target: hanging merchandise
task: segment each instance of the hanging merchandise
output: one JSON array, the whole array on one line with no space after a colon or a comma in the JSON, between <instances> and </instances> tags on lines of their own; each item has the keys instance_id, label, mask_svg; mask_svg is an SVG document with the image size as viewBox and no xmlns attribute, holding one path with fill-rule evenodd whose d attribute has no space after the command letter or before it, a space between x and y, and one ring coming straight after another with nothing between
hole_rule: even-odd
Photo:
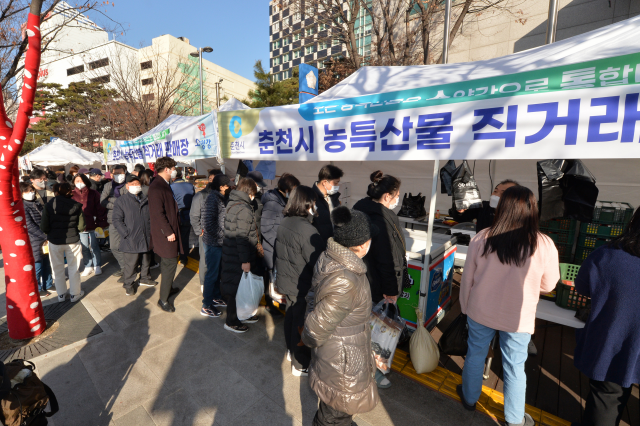
<instances>
[{"instance_id":1,"label":"hanging merchandise","mask_svg":"<svg viewBox=\"0 0 640 426\"><path fill-rule=\"evenodd\" d=\"M439 341L439 346L442 353L451 356L466 356L468 348L468 328L467 315L461 313L447 328L444 332Z\"/></svg>"},{"instance_id":2,"label":"hanging merchandise","mask_svg":"<svg viewBox=\"0 0 640 426\"><path fill-rule=\"evenodd\" d=\"M559 217L566 217L583 221L590 221L592 217L599 190L595 185L596 179L580 160L544 160L537 163L539 196L540 220L544 221Z\"/></svg>"},{"instance_id":3,"label":"hanging merchandise","mask_svg":"<svg viewBox=\"0 0 640 426\"><path fill-rule=\"evenodd\" d=\"M372 349L373 349L376 366L382 373L386 374L390 372L394 353L402 332L405 325L405 320L400 317L396 305L387 303L384 299L373 308L370 321Z\"/></svg>"},{"instance_id":4,"label":"hanging merchandise","mask_svg":"<svg viewBox=\"0 0 640 426\"><path fill-rule=\"evenodd\" d=\"M456 170L456 165L454 160L449 160L440 170L441 189L441 193L449 196L453 196L453 176Z\"/></svg>"},{"instance_id":5,"label":"hanging merchandise","mask_svg":"<svg viewBox=\"0 0 640 426\"><path fill-rule=\"evenodd\" d=\"M466 160L464 160L462 164L456 169L453 175L453 200L456 210L464 210L482 207L482 201L478 187L472 172Z\"/></svg>"},{"instance_id":6,"label":"hanging merchandise","mask_svg":"<svg viewBox=\"0 0 640 426\"><path fill-rule=\"evenodd\" d=\"M425 217L426 215L426 211L424 205L427 198L420 193L414 197L410 192L408 195L405 193L403 198L403 202L398 216L413 218L415 219Z\"/></svg>"},{"instance_id":7,"label":"hanging merchandise","mask_svg":"<svg viewBox=\"0 0 640 426\"><path fill-rule=\"evenodd\" d=\"M418 321L417 327L410 340L410 355L411 361L415 370L418 374L433 372L438 366L440 356L438 346L430 334L426 329L422 321ZM417 308L417 318L423 318L422 312Z\"/></svg>"}]
</instances>

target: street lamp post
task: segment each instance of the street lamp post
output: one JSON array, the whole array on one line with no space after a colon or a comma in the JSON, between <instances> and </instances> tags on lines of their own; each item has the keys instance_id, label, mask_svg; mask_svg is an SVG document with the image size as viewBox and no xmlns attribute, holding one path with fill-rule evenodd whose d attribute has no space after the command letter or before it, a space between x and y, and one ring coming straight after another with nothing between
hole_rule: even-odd
<instances>
[{"instance_id":1,"label":"street lamp post","mask_svg":"<svg viewBox=\"0 0 640 426\"><path fill-rule=\"evenodd\" d=\"M203 102L203 80L202 57L202 52L209 53L213 52L213 49L210 47L206 47L202 48L198 48L197 52L189 53L193 57L199 57L199 76L200 98L200 115L204 115Z\"/></svg>"}]
</instances>

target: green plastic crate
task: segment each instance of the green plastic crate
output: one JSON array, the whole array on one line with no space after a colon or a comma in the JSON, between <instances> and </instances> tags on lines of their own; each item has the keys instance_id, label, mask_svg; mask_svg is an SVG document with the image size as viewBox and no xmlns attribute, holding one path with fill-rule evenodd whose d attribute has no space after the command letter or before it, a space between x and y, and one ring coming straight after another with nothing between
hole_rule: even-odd
<instances>
[{"instance_id":1,"label":"green plastic crate","mask_svg":"<svg viewBox=\"0 0 640 426\"><path fill-rule=\"evenodd\" d=\"M627 224L633 215L635 209L628 203L622 202L602 201L598 200L594 209L593 216L593 223L610 224ZM619 205L620 206L611 205L613 204Z\"/></svg>"},{"instance_id":2,"label":"green plastic crate","mask_svg":"<svg viewBox=\"0 0 640 426\"><path fill-rule=\"evenodd\" d=\"M563 263L571 262L572 256L572 251L573 245L572 243L566 244L555 243L556 247L558 250L559 256L559 260L562 264Z\"/></svg>"},{"instance_id":3,"label":"green plastic crate","mask_svg":"<svg viewBox=\"0 0 640 426\"><path fill-rule=\"evenodd\" d=\"M589 247L577 246L576 249L575 256L573 262L576 264L581 265L584 260L595 250L595 247Z\"/></svg>"},{"instance_id":4,"label":"green plastic crate","mask_svg":"<svg viewBox=\"0 0 640 426\"><path fill-rule=\"evenodd\" d=\"M607 244L613 240L610 238L604 238L587 234L580 233L578 240L578 246L581 246L585 248L592 248L592 249L600 247Z\"/></svg>"},{"instance_id":5,"label":"green plastic crate","mask_svg":"<svg viewBox=\"0 0 640 426\"><path fill-rule=\"evenodd\" d=\"M590 298L577 293L574 286L572 286L559 282L556 287L556 305L566 309L577 310L590 304ZM561 280L574 281L579 271L580 267L579 265L565 263L561 263L560 266Z\"/></svg>"},{"instance_id":6,"label":"green plastic crate","mask_svg":"<svg viewBox=\"0 0 640 426\"><path fill-rule=\"evenodd\" d=\"M624 230L624 226L621 224L610 224L588 223L582 223L580 227L580 233L585 234L595 235L603 237L616 237L621 235Z\"/></svg>"},{"instance_id":7,"label":"green plastic crate","mask_svg":"<svg viewBox=\"0 0 640 426\"><path fill-rule=\"evenodd\" d=\"M539 222L539 227L543 232L548 231L575 231L576 225L576 220L568 218L561 217Z\"/></svg>"},{"instance_id":8,"label":"green plastic crate","mask_svg":"<svg viewBox=\"0 0 640 426\"><path fill-rule=\"evenodd\" d=\"M543 233L548 236L557 244L571 244L573 243L575 232L570 232L560 231L558 232L548 231Z\"/></svg>"}]
</instances>

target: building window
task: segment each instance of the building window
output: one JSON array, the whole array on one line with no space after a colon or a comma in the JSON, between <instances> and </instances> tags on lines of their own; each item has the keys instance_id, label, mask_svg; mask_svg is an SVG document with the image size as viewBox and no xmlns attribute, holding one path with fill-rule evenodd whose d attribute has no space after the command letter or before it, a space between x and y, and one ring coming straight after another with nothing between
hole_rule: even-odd
<instances>
[{"instance_id":1,"label":"building window","mask_svg":"<svg viewBox=\"0 0 640 426\"><path fill-rule=\"evenodd\" d=\"M299 41L301 37L301 33L299 32L293 35L293 41L296 42L294 41Z\"/></svg>"},{"instance_id":2,"label":"building window","mask_svg":"<svg viewBox=\"0 0 640 426\"><path fill-rule=\"evenodd\" d=\"M291 54L289 53L287 53L282 56L282 58L283 62L287 62L291 60Z\"/></svg>"},{"instance_id":3,"label":"building window","mask_svg":"<svg viewBox=\"0 0 640 426\"><path fill-rule=\"evenodd\" d=\"M279 22L275 22L273 25L273 32L279 32L280 28L280 24Z\"/></svg>"},{"instance_id":4,"label":"building window","mask_svg":"<svg viewBox=\"0 0 640 426\"><path fill-rule=\"evenodd\" d=\"M145 85L149 85L153 84L153 78L148 78L146 79L142 79L141 83L142 83L143 87Z\"/></svg>"},{"instance_id":5,"label":"building window","mask_svg":"<svg viewBox=\"0 0 640 426\"><path fill-rule=\"evenodd\" d=\"M143 62L141 64L141 69L144 70L151 69L152 67L152 62L150 59L149 61Z\"/></svg>"},{"instance_id":6,"label":"building window","mask_svg":"<svg viewBox=\"0 0 640 426\"><path fill-rule=\"evenodd\" d=\"M322 23L318 24L318 31L322 31L326 29L327 28L326 24Z\"/></svg>"},{"instance_id":7,"label":"building window","mask_svg":"<svg viewBox=\"0 0 640 426\"><path fill-rule=\"evenodd\" d=\"M326 68L326 67L324 63L325 62L319 61L318 60L318 64L317 68L319 69L323 69Z\"/></svg>"},{"instance_id":8,"label":"building window","mask_svg":"<svg viewBox=\"0 0 640 426\"><path fill-rule=\"evenodd\" d=\"M90 79L91 83L101 83L99 84L109 83L110 81L110 77L109 75L105 75L105 76L98 77L96 78Z\"/></svg>"},{"instance_id":9,"label":"building window","mask_svg":"<svg viewBox=\"0 0 640 426\"><path fill-rule=\"evenodd\" d=\"M283 40L283 46L285 46L289 45L291 41L290 37L285 37Z\"/></svg>"},{"instance_id":10,"label":"building window","mask_svg":"<svg viewBox=\"0 0 640 426\"><path fill-rule=\"evenodd\" d=\"M323 41L319 42L318 46L318 50L323 50L329 48L329 42L325 40L326 41Z\"/></svg>"},{"instance_id":11,"label":"building window","mask_svg":"<svg viewBox=\"0 0 640 426\"><path fill-rule=\"evenodd\" d=\"M87 65L89 65L89 69L93 70L99 68L104 67L109 65L109 60L108 58L104 58L93 62L91 62Z\"/></svg>"},{"instance_id":12,"label":"building window","mask_svg":"<svg viewBox=\"0 0 640 426\"><path fill-rule=\"evenodd\" d=\"M314 51L314 46L312 45L305 47L305 55L312 54Z\"/></svg>"},{"instance_id":13,"label":"building window","mask_svg":"<svg viewBox=\"0 0 640 426\"><path fill-rule=\"evenodd\" d=\"M148 93L150 94L146 94L142 95L142 100L147 102L152 101L155 99L154 93Z\"/></svg>"},{"instance_id":14,"label":"building window","mask_svg":"<svg viewBox=\"0 0 640 426\"><path fill-rule=\"evenodd\" d=\"M305 36L308 37L314 34L314 29L313 27L309 27L305 29Z\"/></svg>"},{"instance_id":15,"label":"building window","mask_svg":"<svg viewBox=\"0 0 640 426\"><path fill-rule=\"evenodd\" d=\"M280 39L278 40L273 42L273 50L274 50L278 49L282 47L282 39Z\"/></svg>"},{"instance_id":16,"label":"building window","mask_svg":"<svg viewBox=\"0 0 640 426\"><path fill-rule=\"evenodd\" d=\"M291 70L288 70L283 72L283 79L286 79L291 78Z\"/></svg>"},{"instance_id":17,"label":"building window","mask_svg":"<svg viewBox=\"0 0 640 426\"><path fill-rule=\"evenodd\" d=\"M308 17L306 18L313 16L314 12L315 11L313 6L307 6L305 9L305 17Z\"/></svg>"},{"instance_id":18,"label":"building window","mask_svg":"<svg viewBox=\"0 0 640 426\"><path fill-rule=\"evenodd\" d=\"M293 51L293 58L295 59L300 58L301 54L301 49L298 49Z\"/></svg>"},{"instance_id":19,"label":"building window","mask_svg":"<svg viewBox=\"0 0 640 426\"><path fill-rule=\"evenodd\" d=\"M336 38L332 40L332 46L335 46L340 44L340 40Z\"/></svg>"},{"instance_id":20,"label":"building window","mask_svg":"<svg viewBox=\"0 0 640 426\"><path fill-rule=\"evenodd\" d=\"M298 12L293 15L293 22L295 23L300 21L301 19L301 14L302 13Z\"/></svg>"},{"instance_id":21,"label":"building window","mask_svg":"<svg viewBox=\"0 0 640 426\"><path fill-rule=\"evenodd\" d=\"M78 74L84 72L84 65L81 65L79 66L67 69L67 76L70 76Z\"/></svg>"}]
</instances>

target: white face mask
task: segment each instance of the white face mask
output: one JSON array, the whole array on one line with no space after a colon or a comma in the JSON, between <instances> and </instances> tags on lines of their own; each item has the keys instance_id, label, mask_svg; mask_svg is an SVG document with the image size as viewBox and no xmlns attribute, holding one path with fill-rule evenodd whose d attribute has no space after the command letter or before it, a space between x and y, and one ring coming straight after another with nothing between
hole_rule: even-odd
<instances>
[{"instance_id":1,"label":"white face mask","mask_svg":"<svg viewBox=\"0 0 640 426\"><path fill-rule=\"evenodd\" d=\"M128 189L128 190L131 194L136 195L141 192L142 189L141 186L130 186Z\"/></svg>"},{"instance_id":2,"label":"white face mask","mask_svg":"<svg viewBox=\"0 0 640 426\"><path fill-rule=\"evenodd\" d=\"M83 183L78 183L75 185L77 189L81 190L87 186Z\"/></svg>"},{"instance_id":3,"label":"white face mask","mask_svg":"<svg viewBox=\"0 0 640 426\"><path fill-rule=\"evenodd\" d=\"M314 209L312 208L311 207L308 211L308 213L312 216L314 216Z\"/></svg>"},{"instance_id":4,"label":"white face mask","mask_svg":"<svg viewBox=\"0 0 640 426\"><path fill-rule=\"evenodd\" d=\"M370 249L372 244L371 240L370 240L364 256L363 257L367 255Z\"/></svg>"},{"instance_id":5,"label":"white face mask","mask_svg":"<svg viewBox=\"0 0 640 426\"><path fill-rule=\"evenodd\" d=\"M34 185L40 189L44 189L45 188L45 184L44 181L40 181L38 182L34 182Z\"/></svg>"},{"instance_id":6,"label":"white face mask","mask_svg":"<svg viewBox=\"0 0 640 426\"><path fill-rule=\"evenodd\" d=\"M339 188L339 186L331 186L333 187L329 190L327 190L327 195L332 195L338 192Z\"/></svg>"},{"instance_id":7,"label":"white face mask","mask_svg":"<svg viewBox=\"0 0 640 426\"><path fill-rule=\"evenodd\" d=\"M394 209L398 206L399 202L399 195L391 205L390 203L389 209L393 210Z\"/></svg>"},{"instance_id":8,"label":"white face mask","mask_svg":"<svg viewBox=\"0 0 640 426\"><path fill-rule=\"evenodd\" d=\"M23 195L23 199L27 200L32 201L35 199L35 193L31 192L29 193L24 193Z\"/></svg>"},{"instance_id":9,"label":"white face mask","mask_svg":"<svg viewBox=\"0 0 640 426\"><path fill-rule=\"evenodd\" d=\"M175 179L177 176L177 170L173 170L171 173L171 179Z\"/></svg>"},{"instance_id":10,"label":"white face mask","mask_svg":"<svg viewBox=\"0 0 640 426\"><path fill-rule=\"evenodd\" d=\"M116 174L118 175L114 175L114 181L117 183L123 183L125 179L125 174Z\"/></svg>"},{"instance_id":11,"label":"white face mask","mask_svg":"<svg viewBox=\"0 0 640 426\"><path fill-rule=\"evenodd\" d=\"M496 195L491 195L489 204L491 208L497 208L498 202L499 204L500 197Z\"/></svg>"}]
</instances>

